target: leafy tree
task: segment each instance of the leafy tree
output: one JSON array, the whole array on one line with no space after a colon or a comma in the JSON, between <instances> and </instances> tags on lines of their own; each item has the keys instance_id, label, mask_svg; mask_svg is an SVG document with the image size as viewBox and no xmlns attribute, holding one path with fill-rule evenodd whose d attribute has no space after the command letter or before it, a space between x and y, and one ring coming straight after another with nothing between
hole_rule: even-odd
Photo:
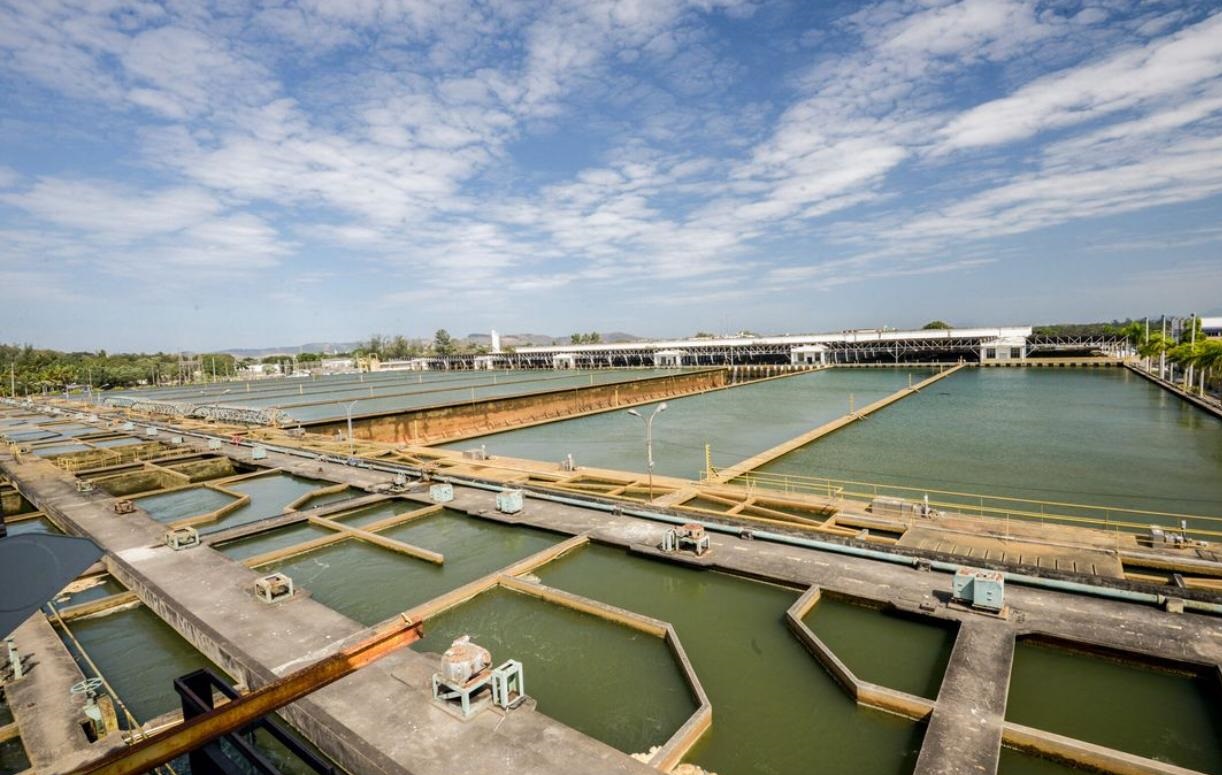
<instances>
[{"instance_id":1,"label":"leafy tree","mask_svg":"<svg viewBox=\"0 0 1222 775\"><path fill-rule=\"evenodd\" d=\"M452 337L445 329L439 329L435 334L433 344L433 349L436 354L441 355L450 355L454 353L455 347Z\"/></svg>"},{"instance_id":2,"label":"leafy tree","mask_svg":"<svg viewBox=\"0 0 1222 775\"><path fill-rule=\"evenodd\" d=\"M951 325L941 320L934 320L925 324L922 328L922 330L948 330L952 328Z\"/></svg>"}]
</instances>

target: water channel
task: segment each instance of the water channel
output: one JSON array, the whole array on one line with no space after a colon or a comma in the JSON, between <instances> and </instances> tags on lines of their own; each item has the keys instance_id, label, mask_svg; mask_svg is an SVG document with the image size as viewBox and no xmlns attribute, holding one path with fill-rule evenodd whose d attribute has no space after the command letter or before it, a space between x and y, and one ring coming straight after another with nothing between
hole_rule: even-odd
<instances>
[{"instance_id":1,"label":"water channel","mask_svg":"<svg viewBox=\"0 0 1222 775\"><path fill-rule=\"evenodd\" d=\"M965 369L887 408L762 467L760 471L1023 498L1203 515L1222 515L1222 422L1136 375L1121 369L1015 369ZM1203 526L1222 531L1222 522ZM1141 522L1165 521L1142 517Z\"/></svg>"},{"instance_id":2,"label":"water channel","mask_svg":"<svg viewBox=\"0 0 1222 775\"><path fill-rule=\"evenodd\" d=\"M667 409L653 424L655 473L693 479L705 468L705 444L709 445L714 465L723 468L846 414L851 407L860 408L934 373L924 369L834 369L779 378L666 401ZM485 444L491 454L558 462L571 452L578 465L641 472L647 471L642 422L623 411L614 411L490 435L446 445L449 449L467 449ZM655 404L637 408L642 415L653 413Z\"/></svg>"}]
</instances>

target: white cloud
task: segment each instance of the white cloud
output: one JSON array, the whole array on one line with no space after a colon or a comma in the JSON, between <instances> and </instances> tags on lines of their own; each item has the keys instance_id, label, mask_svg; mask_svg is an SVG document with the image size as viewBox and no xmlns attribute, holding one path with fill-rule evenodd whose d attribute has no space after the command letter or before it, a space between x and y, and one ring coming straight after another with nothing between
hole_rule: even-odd
<instances>
[{"instance_id":1,"label":"white cloud","mask_svg":"<svg viewBox=\"0 0 1222 775\"><path fill-rule=\"evenodd\" d=\"M1219 113L1222 103L1222 14L1206 19L1160 5L1111 2L1104 10L1018 0L883 0L831 21L816 35L776 27L776 8L761 16L776 51L792 45L785 72L760 72L760 51L750 3L661 0L540 3L378 0L145 5L48 0L0 7L0 68L17 81L33 80L61 96L50 101L69 123L77 106L122 123L98 133L110 143L134 126L134 152L115 141L114 160L26 178L0 166L0 204L15 215L0 267L37 255L145 282L223 281L235 275L272 279L321 256L385 275L378 289L395 301L491 299L499 289L540 300L560 289L588 289L636 301L644 288L701 289L699 296L743 294L740 277L754 270L765 292L833 287L849 277L880 280L939 272L969 272L986 265L965 243L1220 193ZM41 245L29 235L40 229L54 238Z\"/></svg>"},{"instance_id":2,"label":"white cloud","mask_svg":"<svg viewBox=\"0 0 1222 775\"><path fill-rule=\"evenodd\" d=\"M1155 100L1189 97L1204 87L1212 87L1222 75L1222 12L1168 37L1122 51L1104 60L1038 79L1009 96L983 104L954 118L940 131L942 151L995 145L1022 139L1051 130L1090 121Z\"/></svg>"}]
</instances>

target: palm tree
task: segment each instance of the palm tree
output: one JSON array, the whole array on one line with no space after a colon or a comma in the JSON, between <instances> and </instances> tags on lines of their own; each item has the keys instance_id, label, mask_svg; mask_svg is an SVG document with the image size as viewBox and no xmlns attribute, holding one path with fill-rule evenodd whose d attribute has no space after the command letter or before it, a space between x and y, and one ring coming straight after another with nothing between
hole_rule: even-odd
<instances>
[{"instance_id":1,"label":"palm tree","mask_svg":"<svg viewBox=\"0 0 1222 775\"><path fill-rule=\"evenodd\" d=\"M1152 366L1152 359L1156 358L1168 352L1171 346L1171 341L1160 332L1152 332L1138 347L1138 353L1148 361L1147 366L1148 371Z\"/></svg>"}]
</instances>

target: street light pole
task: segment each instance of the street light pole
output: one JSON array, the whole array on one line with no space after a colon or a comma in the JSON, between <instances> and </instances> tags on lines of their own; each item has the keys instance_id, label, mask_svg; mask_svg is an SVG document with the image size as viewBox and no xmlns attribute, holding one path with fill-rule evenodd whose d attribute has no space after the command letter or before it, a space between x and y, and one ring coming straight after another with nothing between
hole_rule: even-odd
<instances>
[{"instance_id":1,"label":"street light pole","mask_svg":"<svg viewBox=\"0 0 1222 775\"><path fill-rule=\"evenodd\" d=\"M356 402L355 400L346 405L347 426L347 430L350 449L350 457L354 457L355 453L353 436L352 415L352 410Z\"/></svg>"},{"instance_id":2,"label":"street light pole","mask_svg":"<svg viewBox=\"0 0 1222 775\"><path fill-rule=\"evenodd\" d=\"M636 409L628 409L627 413L641 419L645 424L645 436L647 459L648 476L649 498L651 502L654 498L653 479L654 460L652 452L652 425L656 416L667 409L667 404L663 402L657 406L651 414L647 417L642 416Z\"/></svg>"}]
</instances>

